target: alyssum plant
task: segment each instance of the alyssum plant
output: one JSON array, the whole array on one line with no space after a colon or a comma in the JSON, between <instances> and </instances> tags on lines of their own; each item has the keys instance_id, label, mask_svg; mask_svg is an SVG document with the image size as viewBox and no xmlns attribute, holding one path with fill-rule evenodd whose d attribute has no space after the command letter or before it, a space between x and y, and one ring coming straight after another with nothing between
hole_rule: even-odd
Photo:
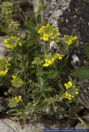
<instances>
[{"instance_id":1,"label":"alyssum plant","mask_svg":"<svg viewBox=\"0 0 89 132\"><path fill-rule=\"evenodd\" d=\"M5 30L8 35L8 36L4 41L5 44L8 51L8 54L4 57L0 59L0 78L1 84L8 86L8 98L7 96L8 109L7 113L11 116L12 115L16 118L20 119L37 117L37 115L43 112L47 113L46 112L46 108L50 109L50 107L54 107L57 103L62 102L68 101L70 102L74 101L77 96L79 93L79 86L77 86L75 81L72 78L70 74L72 69L68 67L69 58L70 54L74 47L78 47L78 36L62 35L62 37L60 33L52 24L48 23L42 25L38 23L25 22L25 29L28 33L27 38L23 40L19 34L20 29L21 31L21 26L17 20L13 19L13 11L14 7L13 3L9 2L3 2L2 7L2 18L6 21L3 29L5 29Z\"/></svg>"}]
</instances>

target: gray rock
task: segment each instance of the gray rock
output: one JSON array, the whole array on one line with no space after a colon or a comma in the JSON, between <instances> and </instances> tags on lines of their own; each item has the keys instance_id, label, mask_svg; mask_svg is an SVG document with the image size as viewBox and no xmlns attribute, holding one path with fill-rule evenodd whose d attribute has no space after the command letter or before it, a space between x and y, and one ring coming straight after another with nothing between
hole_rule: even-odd
<instances>
[{"instance_id":1,"label":"gray rock","mask_svg":"<svg viewBox=\"0 0 89 132\"><path fill-rule=\"evenodd\" d=\"M46 21L51 22L54 26L58 28L58 20L59 18L63 13L69 6L71 0L49 0L47 4L47 8L45 10L45 17Z\"/></svg>"},{"instance_id":2,"label":"gray rock","mask_svg":"<svg viewBox=\"0 0 89 132\"><path fill-rule=\"evenodd\" d=\"M0 44L0 59L4 57L6 53L6 48L4 44Z\"/></svg>"},{"instance_id":3,"label":"gray rock","mask_svg":"<svg viewBox=\"0 0 89 132\"><path fill-rule=\"evenodd\" d=\"M23 40L27 38L27 32L25 31L21 31L17 34L20 35L21 39L23 39Z\"/></svg>"},{"instance_id":4,"label":"gray rock","mask_svg":"<svg viewBox=\"0 0 89 132\"><path fill-rule=\"evenodd\" d=\"M0 98L0 113L2 113L6 110L7 106L6 103L5 98L1 97Z\"/></svg>"},{"instance_id":5,"label":"gray rock","mask_svg":"<svg viewBox=\"0 0 89 132\"><path fill-rule=\"evenodd\" d=\"M84 105L85 108L89 109L89 80L81 80L83 81L79 81L80 89L79 102Z\"/></svg>"},{"instance_id":6,"label":"gray rock","mask_svg":"<svg viewBox=\"0 0 89 132\"><path fill-rule=\"evenodd\" d=\"M45 10L45 17L46 21L50 22L59 29L62 34L65 34L78 35L79 37L80 42L89 42L89 13L89 0L51 0L47 1L47 8Z\"/></svg>"},{"instance_id":7,"label":"gray rock","mask_svg":"<svg viewBox=\"0 0 89 132\"><path fill-rule=\"evenodd\" d=\"M58 21L59 21L58 23L60 32L63 34L65 34L78 35L79 37L80 42L87 43L89 42L89 38L88 40L89 36L89 7L88 9L89 5L89 0L71 0L71 1L68 8L67 7L65 11L62 12L64 13L60 16Z\"/></svg>"},{"instance_id":8,"label":"gray rock","mask_svg":"<svg viewBox=\"0 0 89 132\"><path fill-rule=\"evenodd\" d=\"M43 124L39 123L33 124L29 123L28 125L25 125L23 129L21 127L19 123L16 123L8 119L4 119L0 120L0 132L43 132L44 128Z\"/></svg>"},{"instance_id":9,"label":"gray rock","mask_svg":"<svg viewBox=\"0 0 89 132\"><path fill-rule=\"evenodd\" d=\"M4 40L7 36L3 37L0 37L0 59L4 57L5 56L7 49L6 51L6 46L4 42L3 43Z\"/></svg>"}]
</instances>

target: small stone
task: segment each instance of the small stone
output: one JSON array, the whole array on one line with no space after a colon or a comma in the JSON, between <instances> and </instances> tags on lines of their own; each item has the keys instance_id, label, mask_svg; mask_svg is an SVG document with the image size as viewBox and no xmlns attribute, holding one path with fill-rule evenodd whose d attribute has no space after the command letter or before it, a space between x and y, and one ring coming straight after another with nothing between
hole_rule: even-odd
<instances>
[{"instance_id":1,"label":"small stone","mask_svg":"<svg viewBox=\"0 0 89 132\"><path fill-rule=\"evenodd\" d=\"M50 44L50 49L54 48L55 50L57 47L57 43L55 41L51 41Z\"/></svg>"}]
</instances>

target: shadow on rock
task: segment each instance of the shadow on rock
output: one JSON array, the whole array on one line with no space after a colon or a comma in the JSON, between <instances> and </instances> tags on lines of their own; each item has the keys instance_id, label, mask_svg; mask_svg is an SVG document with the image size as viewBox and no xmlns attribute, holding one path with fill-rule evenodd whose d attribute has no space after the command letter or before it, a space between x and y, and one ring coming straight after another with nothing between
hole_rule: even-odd
<instances>
[{"instance_id":1,"label":"shadow on rock","mask_svg":"<svg viewBox=\"0 0 89 132\"><path fill-rule=\"evenodd\" d=\"M89 1L87 0L71 0L69 7L69 9L68 7L60 17L59 20L58 24L59 22L59 28L61 33L66 34L78 35L80 40L80 42L89 42L89 38L88 40L89 36L89 7L88 9L89 5Z\"/></svg>"}]
</instances>

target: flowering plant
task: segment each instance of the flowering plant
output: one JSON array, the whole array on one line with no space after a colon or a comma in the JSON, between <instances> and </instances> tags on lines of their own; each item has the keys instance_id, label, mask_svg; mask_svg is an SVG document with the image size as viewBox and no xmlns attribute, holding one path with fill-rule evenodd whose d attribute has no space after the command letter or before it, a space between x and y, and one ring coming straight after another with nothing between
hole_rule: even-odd
<instances>
[{"instance_id":1,"label":"flowering plant","mask_svg":"<svg viewBox=\"0 0 89 132\"><path fill-rule=\"evenodd\" d=\"M25 39L21 38L21 37L18 32L22 29L21 28L18 21L13 19L12 14L13 16L12 9L13 10L12 6L14 5L9 2L3 3L2 10L3 19L8 19L8 23L5 23L5 27L9 22L9 26L8 26L6 31L8 35L8 36L4 41L5 44L8 51L9 51L5 58L0 59L0 75L1 79L2 80L4 85L4 80L7 79L7 83L5 83L8 87L8 95L7 99L8 105L8 109L7 114L13 115L14 118L22 120L28 118L32 118L37 117L37 114L44 112L46 113L46 108L50 108L56 105L57 103L69 101L70 103L75 100L75 99L79 93L79 87L76 83L76 82L71 76L71 67L67 64L70 63L71 65L71 61L69 61L70 54L74 47L78 47L78 38L77 36L73 36L65 35L61 36L61 33L52 24L48 23L41 25L41 23L32 23L31 21L27 21L24 23L26 32L27 32L27 35ZM6 11L4 14L3 5L4 6Z\"/></svg>"}]
</instances>

